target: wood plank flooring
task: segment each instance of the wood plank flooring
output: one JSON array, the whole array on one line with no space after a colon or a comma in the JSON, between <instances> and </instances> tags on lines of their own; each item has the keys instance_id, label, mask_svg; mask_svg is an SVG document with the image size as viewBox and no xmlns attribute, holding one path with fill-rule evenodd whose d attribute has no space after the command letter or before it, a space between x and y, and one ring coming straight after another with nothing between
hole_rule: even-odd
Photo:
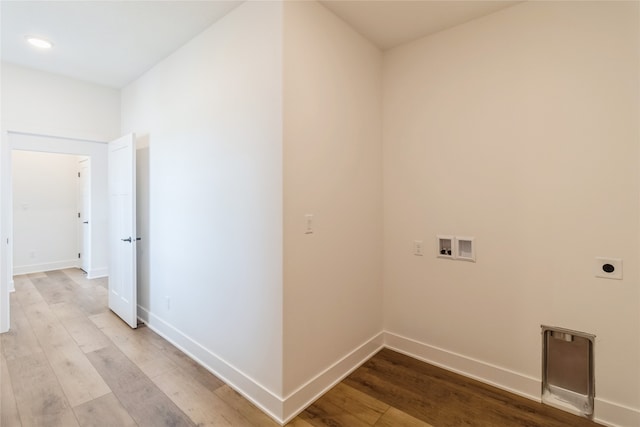
<instances>
[{"instance_id":1,"label":"wood plank flooring","mask_svg":"<svg viewBox=\"0 0 640 427\"><path fill-rule=\"evenodd\" d=\"M146 327L131 329L107 309L107 279L88 280L80 270L69 269L14 277L16 292L11 295L11 331L0 336L0 427L44 426L48 427L211 426L255 426L274 427L279 425L224 383ZM547 427L593 427L595 423L496 389L429 365L390 350L382 350L287 425L291 427L347 427L370 426L382 427L509 426Z\"/></svg>"}]
</instances>

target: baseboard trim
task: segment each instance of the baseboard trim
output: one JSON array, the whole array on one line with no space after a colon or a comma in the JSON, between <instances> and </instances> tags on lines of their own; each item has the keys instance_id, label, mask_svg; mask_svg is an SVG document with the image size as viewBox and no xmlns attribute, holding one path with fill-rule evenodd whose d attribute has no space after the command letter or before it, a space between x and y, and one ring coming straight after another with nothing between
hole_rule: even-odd
<instances>
[{"instance_id":1,"label":"baseboard trim","mask_svg":"<svg viewBox=\"0 0 640 427\"><path fill-rule=\"evenodd\" d=\"M282 424L288 423L313 402L332 388L369 359L384 347L384 332L380 332L367 340L361 345L320 373L306 383L284 398L283 406L284 418Z\"/></svg>"},{"instance_id":2,"label":"baseboard trim","mask_svg":"<svg viewBox=\"0 0 640 427\"><path fill-rule=\"evenodd\" d=\"M108 277L108 268L106 267L102 267L104 268L90 269L87 273L87 279L95 279L99 278Z\"/></svg>"},{"instance_id":3,"label":"baseboard trim","mask_svg":"<svg viewBox=\"0 0 640 427\"><path fill-rule=\"evenodd\" d=\"M468 357L389 332L385 332L385 347L425 362L482 382L523 397L540 402L541 380L472 358Z\"/></svg>"},{"instance_id":4,"label":"baseboard trim","mask_svg":"<svg viewBox=\"0 0 640 427\"><path fill-rule=\"evenodd\" d=\"M632 408L605 400L604 399L596 398L594 404L594 421L609 427L627 427L640 426L640 410Z\"/></svg>"},{"instance_id":5,"label":"baseboard trim","mask_svg":"<svg viewBox=\"0 0 640 427\"><path fill-rule=\"evenodd\" d=\"M263 411L277 422L282 424L282 416L283 400L265 387L223 359L204 347L169 323L138 305L138 318L152 330L164 338L206 369L215 375Z\"/></svg>"},{"instance_id":6,"label":"baseboard trim","mask_svg":"<svg viewBox=\"0 0 640 427\"><path fill-rule=\"evenodd\" d=\"M53 262L36 264L19 266L13 266L13 275L18 275L38 273L42 272L65 269L70 268L77 268L79 265L77 259L68 260Z\"/></svg>"}]
</instances>

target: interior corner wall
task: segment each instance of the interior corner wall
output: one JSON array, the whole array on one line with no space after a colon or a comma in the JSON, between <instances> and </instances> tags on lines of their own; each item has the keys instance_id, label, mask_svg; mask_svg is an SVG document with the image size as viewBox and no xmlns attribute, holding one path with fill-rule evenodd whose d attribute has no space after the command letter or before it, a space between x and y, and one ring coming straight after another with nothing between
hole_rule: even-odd
<instances>
[{"instance_id":1,"label":"interior corner wall","mask_svg":"<svg viewBox=\"0 0 640 427\"><path fill-rule=\"evenodd\" d=\"M318 2L284 2L284 316L284 380L285 414L294 413L356 365L380 348L382 325L382 196L381 89L382 53ZM307 234L306 215L312 215L312 234Z\"/></svg>"},{"instance_id":2,"label":"interior corner wall","mask_svg":"<svg viewBox=\"0 0 640 427\"><path fill-rule=\"evenodd\" d=\"M541 358L541 324L556 326L595 334L596 420L619 425L640 425L639 220L639 18L637 2L527 2L386 52L384 59L384 156L385 326L390 344L418 356L534 398L540 398ZM437 234L475 236L477 263L436 258ZM596 256L623 259L623 280L609 280L594 277ZM412 256L412 240L424 240L426 249L423 257Z\"/></svg>"},{"instance_id":3,"label":"interior corner wall","mask_svg":"<svg viewBox=\"0 0 640 427\"><path fill-rule=\"evenodd\" d=\"M14 251L13 256L14 274L24 274L79 266L78 253L79 249L78 202L78 156L24 151L14 151L12 156L13 186L13 221Z\"/></svg>"},{"instance_id":4,"label":"interior corner wall","mask_svg":"<svg viewBox=\"0 0 640 427\"><path fill-rule=\"evenodd\" d=\"M276 418L281 418L282 366L282 5L278 2L245 2L154 67L122 91L122 133L134 132L145 139L148 161L148 219L140 218L137 223L148 220L149 281L139 286L139 314L150 326L191 355Z\"/></svg>"}]
</instances>

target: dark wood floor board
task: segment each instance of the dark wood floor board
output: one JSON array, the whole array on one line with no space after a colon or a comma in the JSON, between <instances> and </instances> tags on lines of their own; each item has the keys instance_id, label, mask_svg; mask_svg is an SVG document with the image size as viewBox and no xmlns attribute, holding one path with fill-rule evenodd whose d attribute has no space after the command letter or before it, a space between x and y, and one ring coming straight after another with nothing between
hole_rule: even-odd
<instances>
[{"instance_id":1,"label":"dark wood floor board","mask_svg":"<svg viewBox=\"0 0 640 427\"><path fill-rule=\"evenodd\" d=\"M362 420L355 415L334 404L330 400L323 398L319 399L311 406L301 413L299 417L316 427L369 427L373 425Z\"/></svg>"},{"instance_id":2,"label":"dark wood floor board","mask_svg":"<svg viewBox=\"0 0 640 427\"><path fill-rule=\"evenodd\" d=\"M475 381L386 349L380 352L349 377L345 382L362 390L368 390L382 400L422 420L435 425L476 425L481 426L504 425L558 427L570 425L578 427L596 426L593 422L503 391L485 384ZM425 406L421 399L432 403L432 408ZM394 389L392 395L383 393L388 388Z\"/></svg>"},{"instance_id":3,"label":"dark wood floor board","mask_svg":"<svg viewBox=\"0 0 640 427\"><path fill-rule=\"evenodd\" d=\"M169 426L174 427L195 425L146 375L115 346L111 346L87 354L91 362L105 380L115 395L138 425L142 427L156 427Z\"/></svg>"},{"instance_id":4,"label":"dark wood floor board","mask_svg":"<svg viewBox=\"0 0 640 427\"><path fill-rule=\"evenodd\" d=\"M374 425L385 412L389 409L389 405L383 402L342 383L339 383L318 400L317 403L325 402L333 405L342 411L352 414L357 418L370 425Z\"/></svg>"},{"instance_id":5,"label":"dark wood floor board","mask_svg":"<svg viewBox=\"0 0 640 427\"><path fill-rule=\"evenodd\" d=\"M437 405L437 403L429 399L422 393L417 393L397 384L380 375L375 371L368 367L362 366L343 381L344 383L389 405L397 408L425 422L436 425L436 421L445 419L449 423L458 422L443 416L440 412L443 410L447 410L446 406ZM457 414L453 415L457 418Z\"/></svg>"},{"instance_id":6,"label":"dark wood floor board","mask_svg":"<svg viewBox=\"0 0 640 427\"><path fill-rule=\"evenodd\" d=\"M405 427L433 427L431 425L395 408L390 407L376 423L374 426L377 427L396 427L400 426Z\"/></svg>"},{"instance_id":7,"label":"dark wood floor board","mask_svg":"<svg viewBox=\"0 0 640 427\"><path fill-rule=\"evenodd\" d=\"M81 427L136 427L137 425L116 397L111 392L109 394L85 403L74 408L74 411Z\"/></svg>"},{"instance_id":8,"label":"dark wood floor board","mask_svg":"<svg viewBox=\"0 0 640 427\"><path fill-rule=\"evenodd\" d=\"M523 426L527 425L562 426L570 425L575 426L592 426L597 425L589 420L534 402L529 399L509 393L492 386L434 366L385 348L372 362L375 363L392 362L408 373L408 377L413 378L413 384L421 384L425 377L430 381L437 380L438 387L450 389L460 398L464 397L464 401L468 404L474 402L488 415L496 415L501 423L505 419L509 419ZM376 369L382 372L386 370L379 364ZM423 387L418 387L419 391Z\"/></svg>"}]
</instances>

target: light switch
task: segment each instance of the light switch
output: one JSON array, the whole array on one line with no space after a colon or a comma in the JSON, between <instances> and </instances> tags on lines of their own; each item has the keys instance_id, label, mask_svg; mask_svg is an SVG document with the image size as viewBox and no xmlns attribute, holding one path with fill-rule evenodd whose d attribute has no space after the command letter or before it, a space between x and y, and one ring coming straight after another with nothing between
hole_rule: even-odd
<instances>
[{"instance_id":1,"label":"light switch","mask_svg":"<svg viewBox=\"0 0 640 427\"><path fill-rule=\"evenodd\" d=\"M305 217L305 234L313 234L313 215L311 214L306 214Z\"/></svg>"},{"instance_id":2,"label":"light switch","mask_svg":"<svg viewBox=\"0 0 640 427\"><path fill-rule=\"evenodd\" d=\"M419 240L415 240L414 242L413 249L414 249L413 254L416 256L423 256L424 252L423 247L423 241Z\"/></svg>"}]
</instances>

